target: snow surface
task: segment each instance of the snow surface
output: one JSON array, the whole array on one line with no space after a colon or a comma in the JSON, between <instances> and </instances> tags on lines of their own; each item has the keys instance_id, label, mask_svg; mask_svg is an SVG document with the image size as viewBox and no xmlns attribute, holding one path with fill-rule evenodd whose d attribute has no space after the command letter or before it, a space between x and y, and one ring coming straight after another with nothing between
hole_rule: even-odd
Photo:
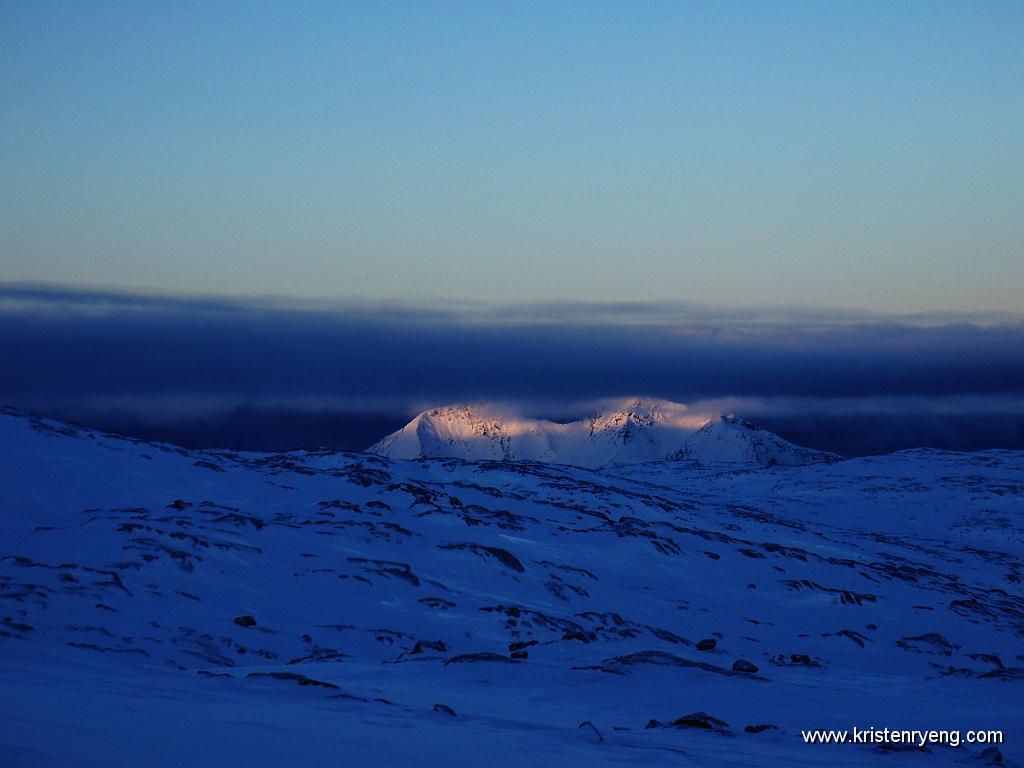
<instances>
[{"instance_id":1,"label":"snow surface","mask_svg":"<svg viewBox=\"0 0 1024 768\"><path fill-rule=\"evenodd\" d=\"M766 430L734 415L723 415L706 423L686 440L681 448L667 457L673 460L683 460L706 464L732 463L767 467L777 465L796 466L841 459L837 455L795 445Z\"/></svg>"},{"instance_id":2,"label":"snow surface","mask_svg":"<svg viewBox=\"0 0 1024 768\"><path fill-rule=\"evenodd\" d=\"M4 516L0 551L0 764L33 766L354 765L727 766L982 765L979 746L883 754L877 746L804 746L800 729L867 727L1004 729L1006 765L1023 762L1024 454L1004 451L958 454L927 450L795 467L661 461L595 471L566 465L447 459L394 461L370 454L326 452L263 454L198 451L138 442L9 413L0 417L0 475ZM728 724L718 729L675 727L673 721L701 711ZM758 672L733 672L738 659L752 663ZM778 728L747 734L754 723Z\"/></svg>"},{"instance_id":3,"label":"snow surface","mask_svg":"<svg viewBox=\"0 0 1024 768\"><path fill-rule=\"evenodd\" d=\"M421 412L409 424L374 444L367 451L393 459L456 458L471 460L528 460L596 468L610 465L680 458L701 463L785 464L792 465L834 460L837 456L793 445L775 435L732 416L711 416L691 413L686 405L662 400L628 399L591 418L564 424L503 413L488 405L452 405Z\"/></svg>"}]
</instances>

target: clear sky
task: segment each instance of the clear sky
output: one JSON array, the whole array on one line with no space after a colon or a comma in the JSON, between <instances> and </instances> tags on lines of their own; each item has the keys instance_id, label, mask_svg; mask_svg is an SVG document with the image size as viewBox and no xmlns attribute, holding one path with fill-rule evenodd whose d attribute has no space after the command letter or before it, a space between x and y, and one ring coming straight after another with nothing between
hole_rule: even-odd
<instances>
[{"instance_id":1,"label":"clear sky","mask_svg":"<svg viewBox=\"0 0 1024 768\"><path fill-rule=\"evenodd\" d=\"M411 299L433 297L495 301L586 300L680 300L732 305L792 304L896 311L1019 310L1024 280L1024 2L898 2L346 3L12 3L0 3L0 278L174 292Z\"/></svg>"}]
</instances>

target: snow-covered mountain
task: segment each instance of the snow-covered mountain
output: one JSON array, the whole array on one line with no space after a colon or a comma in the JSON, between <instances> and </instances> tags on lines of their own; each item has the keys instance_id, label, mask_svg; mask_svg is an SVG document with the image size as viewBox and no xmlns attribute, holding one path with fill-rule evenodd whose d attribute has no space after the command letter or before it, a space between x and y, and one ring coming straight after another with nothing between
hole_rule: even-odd
<instances>
[{"instance_id":1,"label":"snow-covered mountain","mask_svg":"<svg viewBox=\"0 0 1024 768\"><path fill-rule=\"evenodd\" d=\"M762 466L795 466L840 460L838 455L795 445L764 429L734 415L723 415L708 422L687 438L683 446L668 457L673 460L695 461L702 464L729 463Z\"/></svg>"},{"instance_id":2,"label":"snow-covered mountain","mask_svg":"<svg viewBox=\"0 0 1024 768\"><path fill-rule=\"evenodd\" d=\"M734 462L764 466L776 464L792 465L831 460L835 456L797 446L733 416L719 417L692 413L685 405L668 401L637 399L625 401L586 419L565 424L507 414L490 405L452 405L422 412L403 428L377 442L367 451L393 459L456 458L471 460L528 460L597 468L614 464L656 461L671 457L704 463Z\"/></svg>"},{"instance_id":3,"label":"snow-covered mountain","mask_svg":"<svg viewBox=\"0 0 1024 768\"><path fill-rule=\"evenodd\" d=\"M676 766L879 765L976 766L1024 761L1024 651L1024 452L958 454L924 450L840 462L727 471L686 461L623 465L596 471L567 465L438 459L394 461L370 454L311 451L266 454L192 450L124 439L44 420L0 412L0 764L110 766L400 766ZM856 728L1002 730L1005 743L904 750L903 744L806 745L802 730Z\"/></svg>"},{"instance_id":4,"label":"snow-covered mountain","mask_svg":"<svg viewBox=\"0 0 1024 768\"><path fill-rule=\"evenodd\" d=\"M411 459L427 457L450 457L471 460L523 460L554 461L565 431L564 426L543 420L512 417L498 413L486 405L452 405L423 411L401 429L385 437L367 449L371 453L395 459Z\"/></svg>"}]
</instances>

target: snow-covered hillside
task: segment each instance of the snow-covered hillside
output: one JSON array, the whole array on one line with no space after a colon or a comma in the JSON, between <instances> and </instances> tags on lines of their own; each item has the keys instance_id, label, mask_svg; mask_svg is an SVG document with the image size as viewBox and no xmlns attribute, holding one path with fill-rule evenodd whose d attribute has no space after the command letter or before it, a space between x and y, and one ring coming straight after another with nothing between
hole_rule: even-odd
<instances>
[{"instance_id":1,"label":"snow-covered hillside","mask_svg":"<svg viewBox=\"0 0 1024 768\"><path fill-rule=\"evenodd\" d=\"M892 754L876 745L804 745L800 731L813 728L1003 729L1005 765L1024 761L1024 588L1024 454L1002 451L955 455L930 450L796 467L655 462L596 471L562 465L440 459L409 462L351 453L238 454L136 442L9 413L0 417L0 481L4 514L0 548L0 763L18 765L135 766L253 766L648 765L653 766L982 765L996 756L975 745Z\"/></svg>"},{"instance_id":2,"label":"snow-covered hillside","mask_svg":"<svg viewBox=\"0 0 1024 768\"><path fill-rule=\"evenodd\" d=\"M369 447L369 452L394 459L457 458L472 460L519 460L549 462L594 468L616 464L656 461L672 457L703 463L805 464L837 458L825 453L795 446L736 417L711 417L690 412L687 406L665 400L627 400L590 418L565 424L510 415L490 405L454 405L421 412L406 426Z\"/></svg>"},{"instance_id":3,"label":"snow-covered hillside","mask_svg":"<svg viewBox=\"0 0 1024 768\"><path fill-rule=\"evenodd\" d=\"M764 429L734 415L724 415L710 421L688 437L680 449L669 456L671 460L693 461L703 464L740 464L766 467L776 465L797 466L841 459L837 455L795 445Z\"/></svg>"}]
</instances>

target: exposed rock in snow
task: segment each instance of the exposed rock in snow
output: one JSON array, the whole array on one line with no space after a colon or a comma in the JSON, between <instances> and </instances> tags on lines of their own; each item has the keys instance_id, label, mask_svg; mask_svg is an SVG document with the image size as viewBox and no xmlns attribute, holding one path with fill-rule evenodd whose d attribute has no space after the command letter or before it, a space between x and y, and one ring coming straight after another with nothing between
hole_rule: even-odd
<instances>
[{"instance_id":1,"label":"exposed rock in snow","mask_svg":"<svg viewBox=\"0 0 1024 768\"><path fill-rule=\"evenodd\" d=\"M708 422L688 438L680 449L671 455L670 459L694 461L703 464L725 463L748 464L759 466L795 466L840 460L838 455L795 445L764 429L734 415L724 415Z\"/></svg>"},{"instance_id":2,"label":"exposed rock in snow","mask_svg":"<svg viewBox=\"0 0 1024 768\"><path fill-rule=\"evenodd\" d=\"M488 405L456 405L428 410L416 416L409 424L370 447L369 451L392 459L457 458L472 460L527 460L590 467L656 461L671 457L705 463L729 462L759 465L795 465L835 459L833 455L796 446L769 432L732 416L714 417L690 412L686 405L666 401L637 399L625 401L592 417L566 424L505 414Z\"/></svg>"},{"instance_id":3,"label":"exposed rock in snow","mask_svg":"<svg viewBox=\"0 0 1024 768\"><path fill-rule=\"evenodd\" d=\"M360 452L302 451L270 454L199 451L123 439L44 420L0 414L0 763L21 765L274 766L382 766L508 765L673 766L878 765L876 747L862 744L804 745L805 728L1003 729L1006 763L1023 760L1024 627L1024 453L1003 450L969 454L922 450L845 461L724 471L718 465L665 461L591 469L544 463L434 459L406 463ZM977 763L985 744L891 758L950 768ZM637 408L595 423L597 434L652 429Z\"/></svg>"},{"instance_id":4,"label":"exposed rock in snow","mask_svg":"<svg viewBox=\"0 0 1024 768\"><path fill-rule=\"evenodd\" d=\"M523 460L554 461L559 439L566 430L561 425L546 421L512 417L499 414L487 405L454 405L432 409L421 413L402 429L384 438L369 448L369 452L395 459L447 457L475 460Z\"/></svg>"}]
</instances>

